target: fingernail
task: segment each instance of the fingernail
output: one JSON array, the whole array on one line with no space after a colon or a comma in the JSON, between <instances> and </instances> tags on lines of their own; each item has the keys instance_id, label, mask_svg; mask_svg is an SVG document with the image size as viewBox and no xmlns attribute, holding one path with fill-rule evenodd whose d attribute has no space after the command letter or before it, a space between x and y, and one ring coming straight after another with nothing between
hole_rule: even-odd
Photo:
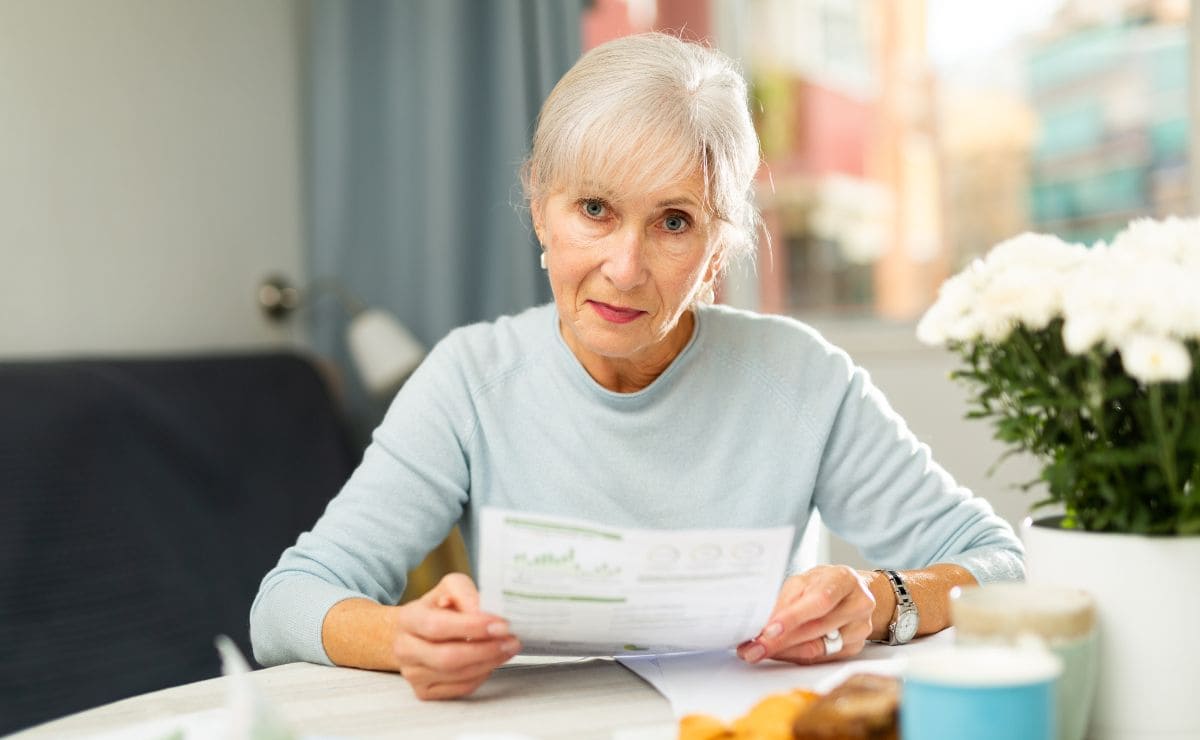
<instances>
[{"instance_id":1,"label":"fingernail","mask_svg":"<svg viewBox=\"0 0 1200 740\"><path fill-rule=\"evenodd\" d=\"M783 632L783 628L781 624L777 622L772 622L762 631L762 636L769 639L779 636Z\"/></svg>"},{"instance_id":2,"label":"fingernail","mask_svg":"<svg viewBox=\"0 0 1200 740\"><path fill-rule=\"evenodd\" d=\"M502 622L493 622L487 625L486 632L493 637L500 637L509 634L508 625Z\"/></svg>"},{"instance_id":3,"label":"fingernail","mask_svg":"<svg viewBox=\"0 0 1200 740\"><path fill-rule=\"evenodd\" d=\"M765 648L760 645L754 645L747 650L742 658L747 662L756 662L763 658L765 654Z\"/></svg>"},{"instance_id":4,"label":"fingernail","mask_svg":"<svg viewBox=\"0 0 1200 740\"><path fill-rule=\"evenodd\" d=\"M501 646L503 652L510 655L516 654L520 648L520 644L518 640L514 639L504 640Z\"/></svg>"}]
</instances>

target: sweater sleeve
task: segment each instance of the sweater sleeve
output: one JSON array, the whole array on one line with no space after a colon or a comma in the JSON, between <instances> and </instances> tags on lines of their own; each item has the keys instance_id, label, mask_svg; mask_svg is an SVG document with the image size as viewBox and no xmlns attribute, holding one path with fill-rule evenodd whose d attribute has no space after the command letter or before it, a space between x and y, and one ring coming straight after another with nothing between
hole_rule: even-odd
<instances>
[{"instance_id":1,"label":"sweater sleeve","mask_svg":"<svg viewBox=\"0 0 1200 740\"><path fill-rule=\"evenodd\" d=\"M275 568L265 575L250 611L250 633L255 657L263 666L295 661L331 664L320 637L324 616L334 604L349 598L364 597L386 604L396 604L404 591L408 571L446 536L461 514L468 496L469 474L463 443L473 430L470 395L455 359L449 336L431 353L398 393L359 465L310 532L302 533L295 545L285 550Z\"/></svg>"},{"instance_id":2,"label":"sweater sleeve","mask_svg":"<svg viewBox=\"0 0 1200 740\"><path fill-rule=\"evenodd\" d=\"M936 563L954 563L966 568L981 583L1003 580L1019 580L1024 577L1023 548L1010 525L995 513L989 503L960 485L932 459L929 447L919 442L862 369L840 353L828 356L835 367L826 387L842 389L821 455L814 494L815 504L831 530L858 547L866 559L879 566L903 569L924 567Z\"/></svg>"}]
</instances>

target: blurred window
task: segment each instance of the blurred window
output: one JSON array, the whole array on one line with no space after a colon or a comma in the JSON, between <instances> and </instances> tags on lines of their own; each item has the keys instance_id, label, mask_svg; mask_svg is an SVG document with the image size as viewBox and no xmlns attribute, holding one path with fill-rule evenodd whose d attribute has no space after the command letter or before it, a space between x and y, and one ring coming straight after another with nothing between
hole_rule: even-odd
<instances>
[{"instance_id":1,"label":"blurred window","mask_svg":"<svg viewBox=\"0 0 1200 740\"><path fill-rule=\"evenodd\" d=\"M1190 212L1188 0L1011 0L1005 3L967 3L960 0L646 0L593 0L591 28L608 28L607 37L656 28L702 37L740 61L751 87L752 110L765 156L757 191L774 254L761 253L757 272L734 275L724 298L761 310L807 314L866 314L909 321L923 312L947 276L1002 240L1032 229L1087 243L1109 238L1133 218Z\"/></svg>"}]
</instances>

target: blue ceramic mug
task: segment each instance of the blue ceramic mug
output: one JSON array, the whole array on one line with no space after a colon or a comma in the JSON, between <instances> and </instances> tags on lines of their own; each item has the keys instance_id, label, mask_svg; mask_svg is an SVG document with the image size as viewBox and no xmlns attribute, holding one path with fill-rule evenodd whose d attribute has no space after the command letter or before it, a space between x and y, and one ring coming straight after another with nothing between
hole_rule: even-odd
<instances>
[{"instance_id":1,"label":"blue ceramic mug","mask_svg":"<svg viewBox=\"0 0 1200 740\"><path fill-rule=\"evenodd\" d=\"M1098 634L1096 628L1096 610L1093 597L1078 589L1014 582L989 584L951 591L951 611L956 643L960 645L1019 645L1030 640L1039 641L1062 661L1062 672L1057 682L1058 740L1085 740L1098 671Z\"/></svg>"},{"instance_id":2,"label":"blue ceramic mug","mask_svg":"<svg viewBox=\"0 0 1200 740\"><path fill-rule=\"evenodd\" d=\"M1056 740L1057 728L1055 682L1061 671L1061 661L1048 651L1037 647L958 646L951 648L931 650L911 656L906 667L900 713L901 737L908 740Z\"/></svg>"}]
</instances>

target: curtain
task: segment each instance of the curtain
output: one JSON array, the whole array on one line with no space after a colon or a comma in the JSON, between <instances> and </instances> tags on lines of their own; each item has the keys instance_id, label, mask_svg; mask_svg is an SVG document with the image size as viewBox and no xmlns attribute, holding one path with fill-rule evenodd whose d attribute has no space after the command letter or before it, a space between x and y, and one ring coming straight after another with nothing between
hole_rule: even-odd
<instances>
[{"instance_id":1,"label":"curtain","mask_svg":"<svg viewBox=\"0 0 1200 740\"><path fill-rule=\"evenodd\" d=\"M516 172L527 151L539 106L554 84L580 55L581 0L312 0L308 21L308 270L310 279L335 278L366 304L391 311L428 347L456 326L515 312L550 299ZM358 387L344 347L345 310L334 300L314 300L310 307L311 335L315 350L340 362L353 408L370 402Z\"/></svg>"}]
</instances>

